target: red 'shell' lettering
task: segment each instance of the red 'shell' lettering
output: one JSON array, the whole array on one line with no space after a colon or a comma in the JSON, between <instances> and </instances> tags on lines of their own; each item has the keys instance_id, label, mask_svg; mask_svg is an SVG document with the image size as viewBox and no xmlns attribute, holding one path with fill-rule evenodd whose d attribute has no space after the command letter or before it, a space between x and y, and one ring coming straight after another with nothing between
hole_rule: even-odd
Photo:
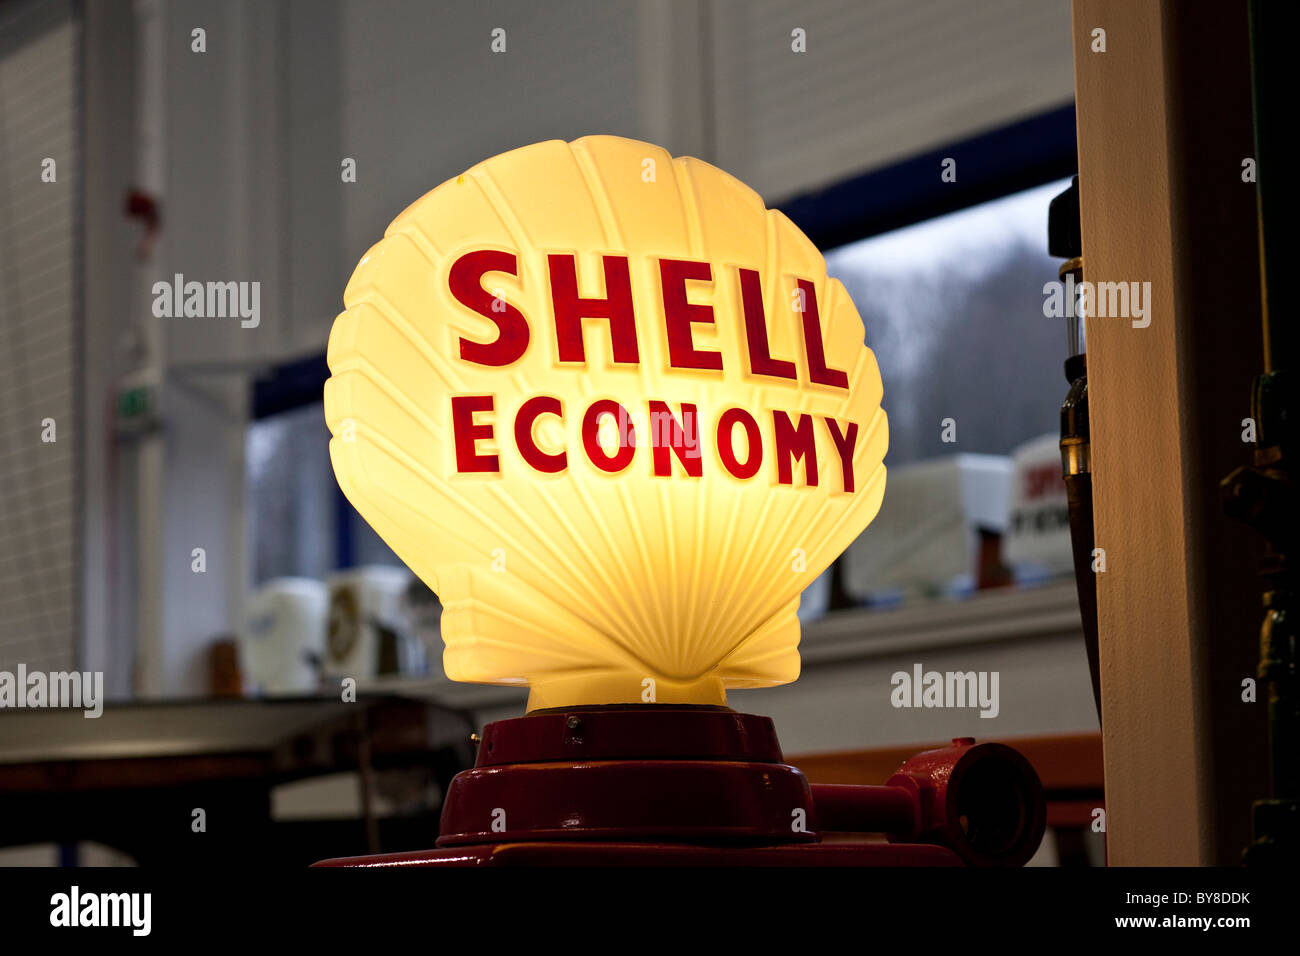
<instances>
[{"instance_id":1,"label":"red 'shell' lettering","mask_svg":"<svg viewBox=\"0 0 1300 956\"><path fill-rule=\"evenodd\" d=\"M627 256L603 255L604 296L581 296L577 260L573 254L551 254L546 257L558 361L585 363L584 320L601 319L609 323L612 358L615 364L636 364L640 360L634 300ZM498 337L486 343L459 338L460 357L467 362L496 367L511 365L522 357L532 341L529 321L518 307L482 287L483 277L492 271L518 277L518 256L502 250L478 250L465 253L453 262L447 280L455 301L496 324ZM715 281L711 264L703 261L665 258L657 260L664 320L663 327L671 369L723 371L723 353L695 345L694 326L716 324L713 305L692 299L690 282L698 287ZM737 268L748 369L752 374L797 381L795 362L771 356L760 274L754 269ZM847 372L827 365L815 284L804 278L796 279L802 306L799 321L810 383L845 389L849 387Z\"/></svg>"}]
</instances>

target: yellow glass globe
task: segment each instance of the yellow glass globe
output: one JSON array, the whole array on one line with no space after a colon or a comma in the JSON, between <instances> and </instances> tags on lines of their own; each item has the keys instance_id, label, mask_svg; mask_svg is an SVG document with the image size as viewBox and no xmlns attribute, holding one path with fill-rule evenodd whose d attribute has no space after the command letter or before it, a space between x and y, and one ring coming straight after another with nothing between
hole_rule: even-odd
<instances>
[{"instance_id":1,"label":"yellow glass globe","mask_svg":"<svg viewBox=\"0 0 1300 956\"><path fill-rule=\"evenodd\" d=\"M398 216L356 268L330 336L325 407L336 479L357 510L443 601L444 668L452 680L530 685L529 709L632 702L724 704L726 689L781 684L799 676L798 594L872 521L884 493L887 432L879 372L850 299L811 241L744 184L707 163L624 138L595 136L535 144L489 159L431 191Z\"/></svg>"}]
</instances>

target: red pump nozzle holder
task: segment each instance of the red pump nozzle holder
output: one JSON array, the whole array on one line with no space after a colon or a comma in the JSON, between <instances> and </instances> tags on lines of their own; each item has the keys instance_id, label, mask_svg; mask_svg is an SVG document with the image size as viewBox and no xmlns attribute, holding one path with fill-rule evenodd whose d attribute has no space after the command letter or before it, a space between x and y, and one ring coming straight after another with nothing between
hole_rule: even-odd
<instances>
[{"instance_id":1,"label":"red pump nozzle holder","mask_svg":"<svg viewBox=\"0 0 1300 956\"><path fill-rule=\"evenodd\" d=\"M1034 854L1045 831L1044 790L1030 763L1009 746L959 737L948 747L921 753L904 763L885 786L810 785L800 771L784 762L771 719L716 707L670 705L622 705L542 711L486 725L475 767L456 776L445 798L436 850L328 860L325 866L498 865L808 865L1020 866ZM880 834L877 843L846 834Z\"/></svg>"},{"instance_id":2,"label":"red pump nozzle holder","mask_svg":"<svg viewBox=\"0 0 1300 956\"><path fill-rule=\"evenodd\" d=\"M1036 851L1046 827L1045 798L1039 778L1027 760L1013 748L997 743L977 744L974 738L955 738L949 747L923 752L906 761L884 786L813 785L811 789L822 827L832 831L882 831L895 843L921 842L949 847L971 866L1024 866Z\"/></svg>"}]
</instances>

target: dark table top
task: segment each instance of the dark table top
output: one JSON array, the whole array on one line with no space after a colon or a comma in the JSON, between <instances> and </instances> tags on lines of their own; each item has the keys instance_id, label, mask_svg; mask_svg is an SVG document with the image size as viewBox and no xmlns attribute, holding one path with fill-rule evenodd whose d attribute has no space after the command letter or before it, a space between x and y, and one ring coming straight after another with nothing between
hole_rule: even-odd
<instances>
[{"instance_id":1,"label":"dark table top","mask_svg":"<svg viewBox=\"0 0 1300 956\"><path fill-rule=\"evenodd\" d=\"M261 699L196 699L106 704L100 717L87 719L79 709L0 709L0 791L69 790L148 787L237 778L271 778L279 781L355 767L361 755L376 763L397 761L450 746L467 748L473 720L468 715L429 701L402 696L362 695L352 704L332 696Z\"/></svg>"}]
</instances>

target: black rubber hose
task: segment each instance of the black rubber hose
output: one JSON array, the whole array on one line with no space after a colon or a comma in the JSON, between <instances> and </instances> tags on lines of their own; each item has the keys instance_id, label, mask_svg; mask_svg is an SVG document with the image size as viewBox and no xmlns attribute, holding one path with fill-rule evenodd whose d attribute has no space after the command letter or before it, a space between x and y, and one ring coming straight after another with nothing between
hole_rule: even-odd
<instances>
[{"instance_id":1,"label":"black rubber hose","mask_svg":"<svg viewBox=\"0 0 1300 956\"><path fill-rule=\"evenodd\" d=\"M1101 716L1096 586L1096 574L1092 571L1094 539L1093 506L1091 473L1065 476L1076 583L1084 635L1085 646L1099 721Z\"/></svg>"},{"instance_id":2,"label":"black rubber hose","mask_svg":"<svg viewBox=\"0 0 1300 956\"><path fill-rule=\"evenodd\" d=\"M1069 358L1065 364L1066 379L1072 384L1061 409L1061 442L1064 480L1066 484L1074 569L1085 643L1099 723L1101 712L1096 583L1096 573L1093 568L1095 540L1091 471L1086 356L1081 354Z\"/></svg>"}]
</instances>

